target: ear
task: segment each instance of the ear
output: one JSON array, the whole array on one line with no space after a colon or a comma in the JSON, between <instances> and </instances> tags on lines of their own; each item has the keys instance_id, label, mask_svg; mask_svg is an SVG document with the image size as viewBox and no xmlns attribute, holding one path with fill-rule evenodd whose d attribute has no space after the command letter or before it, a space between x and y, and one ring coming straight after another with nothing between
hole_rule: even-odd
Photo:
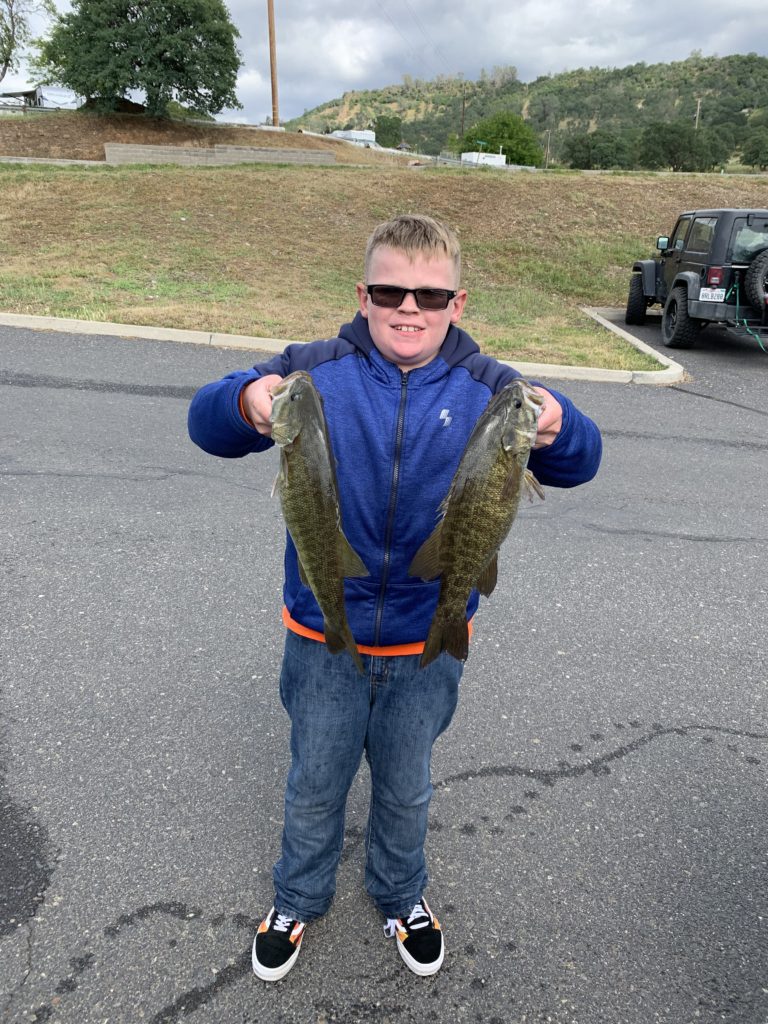
<instances>
[{"instance_id":1,"label":"ear","mask_svg":"<svg viewBox=\"0 0 768 1024\"><path fill-rule=\"evenodd\" d=\"M365 284L359 281L356 285L356 289L359 305L359 309L362 316L367 319L368 315L368 303L369 297L367 293Z\"/></svg>"},{"instance_id":2,"label":"ear","mask_svg":"<svg viewBox=\"0 0 768 1024\"><path fill-rule=\"evenodd\" d=\"M462 316L464 307L467 299L467 291L464 289L460 289L454 299L452 300L453 306L450 318L450 322L454 324L458 322Z\"/></svg>"}]
</instances>

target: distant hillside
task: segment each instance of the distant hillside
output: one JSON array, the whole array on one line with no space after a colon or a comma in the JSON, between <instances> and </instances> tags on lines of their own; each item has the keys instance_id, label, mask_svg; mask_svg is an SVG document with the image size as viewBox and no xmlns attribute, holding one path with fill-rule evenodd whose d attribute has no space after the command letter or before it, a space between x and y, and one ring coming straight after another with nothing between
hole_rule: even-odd
<instances>
[{"instance_id":1,"label":"distant hillside","mask_svg":"<svg viewBox=\"0 0 768 1024\"><path fill-rule=\"evenodd\" d=\"M710 128L726 126L733 134L736 147L750 127L750 119L768 110L768 58L754 54L707 58L695 53L682 62L648 65L641 63L618 69L587 68L541 77L530 83L519 82L514 67L498 69L475 82L441 76L430 82L405 77L403 83L378 90L351 92L316 108L289 123L289 128L301 127L320 132L349 127L365 128L381 115L401 117L403 140L422 152L437 153L448 146L451 135L459 136L478 120L501 111L511 111L528 120L543 140L549 134L552 157L556 160L569 136L602 129L618 132L637 131L653 123L682 121L693 125L698 112L700 126Z\"/></svg>"}]
</instances>

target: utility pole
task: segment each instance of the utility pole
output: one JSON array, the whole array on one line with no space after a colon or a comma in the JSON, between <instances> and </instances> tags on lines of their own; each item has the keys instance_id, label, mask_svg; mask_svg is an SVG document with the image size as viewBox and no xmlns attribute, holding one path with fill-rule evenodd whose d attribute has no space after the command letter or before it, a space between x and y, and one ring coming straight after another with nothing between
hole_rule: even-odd
<instances>
[{"instance_id":1,"label":"utility pole","mask_svg":"<svg viewBox=\"0 0 768 1024\"><path fill-rule=\"evenodd\" d=\"M465 104L466 82L462 82L462 104L461 119L460 138L463 138L464 134L465 118Z\"/></svg>"},{"instance_id":2,"label":"utility pole","mask_svg":"<svg viewBox=\"0 0 768 1024\"><path fill-rule=\"evenodd\" d=\"M701 98L697 98L697 106L695 120L695 130L698 130L699 126L700 118L701 102Z\"/></svg>"},{"instance_id":3,"label":"utility pole","mask_svg":"<svg viewBox=\"0 0 768 1024\"><path fill-rule=\"evenodd\" d=\"M270 60L272 102L272 123L275 127L279 126L277 75L276 52L275 32L273 0L267 0L269 35Z\"/></svg>"},{"instance_id":4,"label":"utility pole","mask_svg":"<svg viewBox=\"0 0 768 1024\"><path fill-rule=\"evenodd\" d=\"M547 137L545 159L545 170L548 169L548 165L550 152L550 147L551 129L547 129L546 132Z\"/></svg>"}]
</instances>

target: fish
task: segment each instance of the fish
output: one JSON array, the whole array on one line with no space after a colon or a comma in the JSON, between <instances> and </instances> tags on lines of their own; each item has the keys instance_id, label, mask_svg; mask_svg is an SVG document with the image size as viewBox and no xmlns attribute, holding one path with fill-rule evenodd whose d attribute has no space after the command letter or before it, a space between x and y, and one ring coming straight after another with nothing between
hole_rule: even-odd
<instances>
[{"instance_id":1,"label":"fish","mask_svg":"<svg viewBox=\"0 0 768 1024\"><path fill-rule=\"evenodd\" d=\"M360 673L364 672L362 661L348 622L344 598L344 577L366 577L370 573L343 533L335 465L321 397L308 373L296 370L270 389L273 400L270 418L273 440L280 448L280 466L273 493L278 492L287 529L297 550L299 575L303 584L311 589L323 615L325 642L333 655L347 649Z\"/></svg>"},{"instance_id":2,"label":"fish","mask_svg":"<svg viewBox=\"0 0 768 1024\"><path fill-rule=\"evenodd\" d=\"M497 584L499 550L515 519L523 491L544 498L544 490L527 467L530 451L535 439L543 398L527 381L517 378L493 396L474 426L447 493L438 510L440 518L434 530L417 551L409 567L409 575L428 581L440 577L440 594L420 662L421 667L428 665L444 650L462 662L468 657L469 629L466 617L467 603L474 588L488 598Z\"/></svg>"}]
</instances>

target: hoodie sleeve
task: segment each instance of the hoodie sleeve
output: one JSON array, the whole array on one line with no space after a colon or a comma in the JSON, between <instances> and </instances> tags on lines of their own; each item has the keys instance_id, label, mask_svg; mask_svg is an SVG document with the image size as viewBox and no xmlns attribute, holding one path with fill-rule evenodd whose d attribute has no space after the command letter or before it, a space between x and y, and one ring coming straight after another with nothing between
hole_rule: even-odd
<instances>
[{"instance_id":1,"label":"hoodie sleeve","mask_svg":"<svg viewBox=\"0 0 768 1024\"><path fill-rule=\"evenodd\" d=\"M203 386L193 397L188 413L188 429L191 440L207 453L226 458L240 458L250 453L266 450L274 445L271 439L261 434L244 419L240 411L239 397L244 387L263 376L271 374L285 376L291 371L289 347L286 351L265 362L257 364L250 370L230 373L222 379Z\"/></svg>"},{"instance_id":2,"label":"hoodie sleeve","mask_svg":"<svg viewBox=\"0 0 768 1024\"><path fill-rule=\"evenodd\" d=\"M563 410L563 420L561 430L554 442L549 446L531 451L529 462L529 468L543 485L563 487L573 487L593 479L599 467L602 453L602 442L600 433L595 423L578 409L565 395L546 387L560 403Z\"/></svg>"},{"instance_id":3,"label":"hoodie sleeve","mask_svg":"<svg viewBox=\"0 0 768 1024\"><path fill-rule=\"evenodd\" d=\"M273 374L284 377L296 370L310 371L320 363L353 353L357 347L348 340L337 338L324 341L289 344L283 352L264 362L255 364L251 370L233 372L220 380L203 386L193 397L188 414L188 429L191 440L209 454L227 458L238 458L253 452L263 451L273 446L271 439L259 433L241 416L239 399L243 388L261 377Z\"/></svg>"}]
</instances>

